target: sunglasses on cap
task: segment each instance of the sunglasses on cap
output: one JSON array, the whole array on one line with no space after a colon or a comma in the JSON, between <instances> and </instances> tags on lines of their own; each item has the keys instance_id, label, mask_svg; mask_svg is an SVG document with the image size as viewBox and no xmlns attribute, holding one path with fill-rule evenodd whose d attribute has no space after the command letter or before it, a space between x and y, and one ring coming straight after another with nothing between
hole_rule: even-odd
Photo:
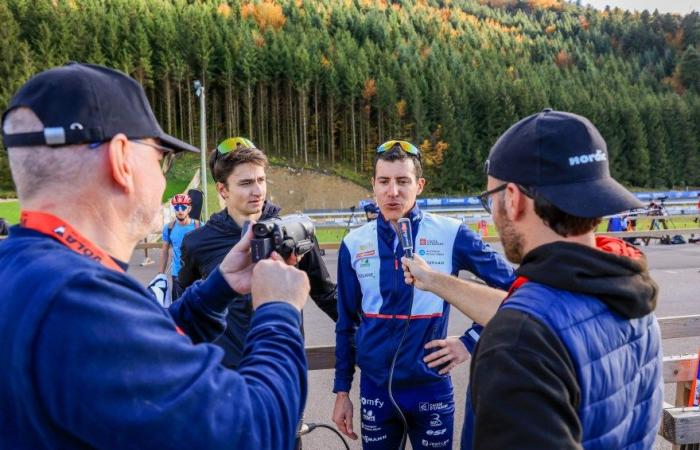
<instances>
[{"instance_id":1,"label":"sunglasses on cap","mask_svg":"<svg viewBox=\"0 0 700 450\"><path fill-rule=\"evenodd\" d=\"M421 157L420 150L416 146L411 143L407 141L401 140L391 140L384 143L377 147L376 151L377 155L389 151L396 146L398 146L405 152L411 155L413 155L419 158Z\"/></svg>"},{"instance_id":2,"label":"sunglasses on cap","mask_svg":"<svg viewBox=\"0 0 700 450\"><path fill-rule=\"evenodd\" d=\"M173 209L177 212L182 212L186 210L189 206L190 205L182 204L175 204L177 205L173 205Z\"/></svg>"}]
</instances>

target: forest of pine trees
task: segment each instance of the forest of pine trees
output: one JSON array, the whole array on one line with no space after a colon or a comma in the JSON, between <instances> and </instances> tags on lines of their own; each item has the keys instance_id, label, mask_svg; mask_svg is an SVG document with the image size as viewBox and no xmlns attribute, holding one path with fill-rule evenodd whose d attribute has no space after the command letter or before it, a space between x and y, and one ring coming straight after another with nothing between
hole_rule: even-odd
<instances>
[{"instance_id":1,"label":"forest of pine trees","mask_svg":"<svg viewBox=\"0 0 700 450\"><path fill-rule=\"evenodd\" d=\"M300 165L325 168L339 167L368 174L376 145L389 138L406 138L421 145L432 194L452 194L478 191L484 186L483 161L499 134L517 119L547 107L584 114L598 126L608 143L614 176L627 185L650 188L700 186L700 14L694 13L684 16L644 12L632 13L616 9L601 11L555 0L264 0L240 1L201 0L5 0L0 3L0 109L4 109L13 93L31 74L72 60L104 64L123 70L143 84L163 129L191 143L199 143L198 104L191 85L196 78L204 82L207 94L208 142L214 143L228 136L245 135L272 156ZM0 189L12 189L4 153L0 151Z\"/></svg>"}]
</instances>

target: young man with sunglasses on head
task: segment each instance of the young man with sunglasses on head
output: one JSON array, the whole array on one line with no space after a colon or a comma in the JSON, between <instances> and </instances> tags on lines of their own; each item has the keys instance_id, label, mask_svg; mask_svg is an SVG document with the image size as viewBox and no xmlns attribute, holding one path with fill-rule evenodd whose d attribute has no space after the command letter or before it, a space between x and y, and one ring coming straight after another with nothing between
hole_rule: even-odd
<instances>
[{"instance_id":1,"label":"young man with sunglasses on head","mask_svg":"<svg viewBox=\"0 0 700 450\"><path fill-rule=\"evenodd\" d=\"M334 391L337 395L332 419L342 432L353 439L358 439L353 427L353 407L349 394L356 363L361 369L360 392L361 433L364 449L401 449L407 434L414 449L452 449L454 402L449 372L468 357L469 335L446 340L449 305L436 295L406 285L400 262L403 252L397 228L399 219L409 218L412 230L414 252L423 256L434 270L453 275L467 269L495 288L507 289L513 281L513 269L503 258L482 242L478 236L458 221L421 211L415 201L424 188L419 150L407 141L388 141L377 148L372 185L380 213L377 219L355 230L343 239L339 253L338 274L339 319L336 328L336 366Z\"/></svg>"},{"instance_id":2,"label":"young man with sunglasses on head","mask_svg":"<svg viewBox=\"0 0 700 450\"><path fill-rule=\"evenodd\" d=\"M208 278L188 288L180 299L166 310L159 305L137 280L126 273L135 245L157 224L166 183L161 164L168 153L199 150L163 132L155 118L143 88L127 74L102 66L72 63L34 75L15 94L2 118L3 138L22 211L20 224L11 228L9 237L0 244L0 278L4 282L0 303L0 363L0 449L182 449L259 448L280 450L292 448L305 400L307 381L300 312L309 293L306 274L283 263L279 255L252 265L250 251L251 231L230 251ZM237 372L221 366L222 350L209 343L224 330L226 307L237 293L252 292L254 315L248 339L249 348Z\"/></svg>"},{"instance_id":3,"label":"young man with sunglasses on head","mask_svg":"<svg viewBox=\"0 0 700 450\"><path fill-rule=\"evenodd\" d=\"M164 226L162 234L162 244L160 273L164 275L167 269L170 254L171 247L173 256L171 268L171 281L172 299L176 299L180 297L183 291L178 280L178 274L180 269L181 253L181 246L185 235L200 226L200 221L189 217L191 209L192 201L189 195L185 194L176 194L171 200L171 204L175 212L176 218Z\"/></svg>"},{"instance_id":4,"label":"young man with sunglasses on head","mask_svg":"<svg viewBox=\"0 0 700 450\"><path fill-rule=\"evenodd\" d=\"M210 156L209 165L218 192L225 204L225 208L210 217L206 224L186 235L182 245L182 264L178 276L179 283L185 287L207 276L220 262L228 252L240 240L245 223L252 220L258 221L279 217L280 207L266 201L267 185L266 170L268 161L264 153L248 139L237 137L224 140ZM230 304L227 318L228 328L216 343L225 350L224 364L229 367L236 368L242 357L246 336L250 327L252 309L250 296L246 295L238 298ZM311 287L311 297L321 310L333 320L337 320L336 286L332 281L317 245L298 262L298 268L308 275Z\"/></svg>"},{"instance_id":5,"label":"young man with sunglasses on head","mask_svg":"<svg viewBox=\"0 0 700 450\"><path fill-rule=\"evenodd\" d=\"M488 189L480 197L484 208L491 213L509 261L519 264L518 277L506 297L499 291L436 273L419 258L402 260L407 267L406 282L438 294L476 321L486 325L473 353L462 443L462 450L495 448L590 449L652 448L660 422L663 398L661 340L654 312L659 288L650 277L643 253L622 240L594 235L602 217L642 206L640 202L610 176L606 143L594 125L582 116L548 109L519 121L502 135L491 150L487 163Z\"/></svg>"}]
</instances>

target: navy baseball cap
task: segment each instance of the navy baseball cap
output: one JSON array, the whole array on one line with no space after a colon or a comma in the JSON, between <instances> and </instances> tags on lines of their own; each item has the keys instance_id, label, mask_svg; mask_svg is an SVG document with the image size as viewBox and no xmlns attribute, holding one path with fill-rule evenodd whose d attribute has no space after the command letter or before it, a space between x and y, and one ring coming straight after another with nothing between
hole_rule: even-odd
<instances>
[{"instance_id":1,"label":"navy baseball cap","mask_svg":"<svg viewBox=\"0 0 700 450\"><path fill-rule=\"evenodd\" d=\"M45 129L37 132L10 134L3 133L5 148L41 145L58 146L108 141L117 134L122 133L131 139L154 138L160 140L161 145L176 152L184 151L199 152L197 148L163 132L153 113L142 86L135 80L122 72L103 66L71 62L64 66L50 69L34 76L23 85L11 100L8 108L1 117L3 123L8 113L16 108L25 107L33 111L42 122Z\"/></svg>"},{"instance_id":2,"label":"navy baseball cap","mask_svg":"<svg viewBox=\"0 0 700 450\"><path fill-rule=\"evenodd\" d=\"M606 142L592 123L584 117L575 114L546 109L521 120L512 126L500 137L491 150L485 167L488 175L503 181L516 183L528 188L566 213L577 217L590 218L601 217L644 206L635 196L610 176Z\"/></svg>"}]
</instances>

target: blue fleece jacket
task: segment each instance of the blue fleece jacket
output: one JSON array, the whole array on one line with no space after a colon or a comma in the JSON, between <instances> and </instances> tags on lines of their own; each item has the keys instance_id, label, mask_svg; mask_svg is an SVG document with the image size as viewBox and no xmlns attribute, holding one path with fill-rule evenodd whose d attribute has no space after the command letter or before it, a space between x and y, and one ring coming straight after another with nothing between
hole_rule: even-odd
<instances>
[{"instance_id":1,"label":"blue fleece jacket","mask_svg":"<svg viewBox=\"0 0 700 450\"><path fill-rule=\"evenodd\" d=\"M193 345L191 338L176 332L176 324L196 341L211 340L223 331L227 302L234 295L217 269L209 278L190 287L170 311L163 310L134 278L104 267L76 253L44 234L14 226L8 239L0 244L0 279L4 280L0 303L0 366L3 372L0 387L0 448L23 449L60 448L135 448L144 449L241 448L292 449L307 390L306 363L300 329L300 314L287 303L272 303L261 306L254 315L241 365L237 373L220 366L224 351L211 344Z\"/></svg>"}]
</instances>

